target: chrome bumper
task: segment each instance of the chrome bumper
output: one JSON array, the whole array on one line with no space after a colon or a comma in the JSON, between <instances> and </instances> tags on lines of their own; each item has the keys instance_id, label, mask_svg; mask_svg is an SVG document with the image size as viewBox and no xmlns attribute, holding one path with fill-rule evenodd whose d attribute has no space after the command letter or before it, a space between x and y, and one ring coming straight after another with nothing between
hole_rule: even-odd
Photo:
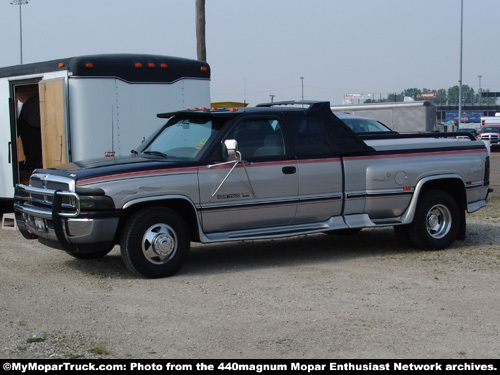
<instances>
[{"instance_id":1,"label":"chrome bumper","mask_svg":"<svg viewBox=\"0 0 500 375\"><path fill-rule=\"evenodd\" d=\"M19 230L29 233L37 237L59 242L65 248L69 250L74 245L99 243L113 241L119 220L119 214L102 216L89 214L82 217L80 206L80 198L77 193L42 189L24 185L17 185L14 206L16 220ZM35 194L52 197L52 206L44 206L34 205L29 201L22 199L27 194ZM67 204L62 205L62 198L71 198L71 207Z\"/></svg>"}]
</instances>

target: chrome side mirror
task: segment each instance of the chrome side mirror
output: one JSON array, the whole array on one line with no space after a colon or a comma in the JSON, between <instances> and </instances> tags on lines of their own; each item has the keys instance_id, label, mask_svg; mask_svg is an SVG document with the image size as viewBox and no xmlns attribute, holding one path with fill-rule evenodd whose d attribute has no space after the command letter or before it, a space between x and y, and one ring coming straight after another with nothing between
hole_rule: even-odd
<instances>
[{"instance_id":1,"label":"chrome side mirror","mask_svg":"<svg viewBox=\"0 0 500 375\"><path fill-rule=\"evenodd\" d=\"M238 144L236 140L232 139L226 139L222 145L222 151L223 157L226 161L221 163L217 163L212 165L208 165L207 168L210 168L222 165L233 164L233 165L227 174L211 196L209 200L210 201L213 199L229 177L234 170L240 163L242 164L246 174L250 188L254 198L256 198L256 194L251 182L246 166L245 161L242 160L242 156L238 149Z\"/></svg>"},{"instance_id":2,"label":"chrome side mirror","mask_svg":"<svg viewBox=\"0 0 500 375\"><path fill-rule=\"evenodd\" d=\"M223 146L223 151L225 159L229 162L232 161L241 161L241 154L238 150L238 144L236 140L232 139L228 139L224 141Z\"/></svg>"}]
</instances>

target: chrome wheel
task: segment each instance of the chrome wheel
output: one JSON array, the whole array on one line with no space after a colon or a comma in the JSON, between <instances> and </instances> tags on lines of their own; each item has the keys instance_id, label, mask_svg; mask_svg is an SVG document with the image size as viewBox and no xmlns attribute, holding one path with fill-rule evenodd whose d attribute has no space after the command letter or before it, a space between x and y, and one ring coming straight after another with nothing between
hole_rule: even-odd
<instances>
[{"instance_id":1,"label":"chrome wheel","mask_svg":"<svg viewBox=\"0 0 500 375\"><path fill-rule=\"evenodd\" d=\"M189 231L183 218L177 212L162 206L144 208L130 217L122 232L120 248L123 259L127 267L136 274L150 278L154 278L171 276L180 269L187 259L190 246L190 240Z\"/></svg>"},{"instance_id":2,"label":"chrome wheel","mask_svg":"<svg viewBox=\"0 0 500 375\"><path fill-rule=\"evenodd\" d=\"M174 256L178 246L178 240L175 231L169 226L162 223L158 223L148 228L144 234L142 241L142 250L145 257L148 261L154 264L165 264Z\"/></svg>"},{"instance_id":3,"label":"chrome wheel","mask_svg":"<svg viewBox=\"0 0 500 375\"><path fill-rule=\"evenodd\" d=\"M408 238L413 245L421 249L432 250L443 249L451 245L458 236L462 220L461 215L461 210L455 198L448 192L437 190L427 190L422 193L419 199L413 222L402 230L407 232Z\"/></svg>"},{"instance_id":4,"label":"chrome wheel","mask_svg":"<svg viewBox=\"0 0 500 375\"><path fill-rule=\"evenodd\" d=\"M430 236L435 239L440 239L446 236L450 230L452 223L452 216L450 210L445 206L441 204L437 204L430 209L427 214L426 219L426 225L427 231Z\"/></svg>"}]
</instances>

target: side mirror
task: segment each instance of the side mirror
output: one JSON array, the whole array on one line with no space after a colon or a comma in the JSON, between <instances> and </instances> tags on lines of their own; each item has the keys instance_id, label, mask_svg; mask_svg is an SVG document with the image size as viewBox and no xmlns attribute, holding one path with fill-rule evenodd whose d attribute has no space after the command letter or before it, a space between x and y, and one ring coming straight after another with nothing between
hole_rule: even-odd
<instances>
[{"instance_id":1,"label":"side mirror","mask_svg":"<svg viewBox=\"0 0 500 375\"><path fill-rule=\"evenodd\" d=\"M222 165L225 165L233 163L233 165L227 174L219 185L215 190L211 196L209 200L210 202L217 194L217 193L221 188L234 170L241 162L242 164L251 190L254 198L257 198L249 176L245 163L246 162L242 160L242 156L238 149L238 144L236 140L232 139L227 139L221 146L222 152L222 156L226 161L221 163L217 163L212 165L208 165L207 168L210 168Z\"/></svg>"},{"instance_id":2,"label":"side mirror","mask_svg":"<svg viewBox=\"0 0 500 375\"><path fill-rule=\"evenodd\" d=\"M224 141L223 146L223 155L227 162L228 161L241 161L241 155L239 151L238 150L238 144L236 140L232 139L228 139Z\"/></svg>"}]
</instances>

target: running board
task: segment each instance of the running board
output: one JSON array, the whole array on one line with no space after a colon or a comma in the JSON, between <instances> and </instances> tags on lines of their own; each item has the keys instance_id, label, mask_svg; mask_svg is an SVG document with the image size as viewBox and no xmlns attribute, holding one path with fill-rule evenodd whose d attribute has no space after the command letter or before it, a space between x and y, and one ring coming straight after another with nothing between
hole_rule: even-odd
<instances>
[{"instance_id":1,"label":"running board","mask_svg":"<svg viewBox=\"0 0 500 375\"><path fill-rule=\"evenodd\" d=\"M246 240L264 239L285 237L324 232L327 231L354 228L372 227L377 225L370 220L367 214L361 214L359 215L350 215L333 217L328 220L323 222L300 224L272 227L248 229L246 230L237 230L225 232L200 233L201 242L206 243Z\"/></svg>"}]
</instances>

